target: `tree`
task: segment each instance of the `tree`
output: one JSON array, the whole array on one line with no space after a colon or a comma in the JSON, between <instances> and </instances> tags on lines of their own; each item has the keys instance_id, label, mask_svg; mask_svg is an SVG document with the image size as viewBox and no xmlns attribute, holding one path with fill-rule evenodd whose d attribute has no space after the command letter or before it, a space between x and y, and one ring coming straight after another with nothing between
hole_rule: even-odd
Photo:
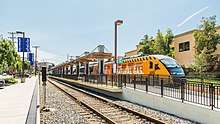
<instances>
[{"instance_id":1,"label":"tree","mask_svg":"<svg viewBox=\"0 0 220 124\"><path fill-rule=\"evenodd\" d=\"M162 33L162 31L161 33L159 29L158 31L155 39L154 46L153 46L155 51L153 52L156 54L163 54L161 55L165 54L166 48L164 37Z\"/></svg>"},{"instance_id":2,"label":"tree","mask_svg":"<svg viewBox=\"0 0 220 124\"><path fill-rule=\"evenodd\" d=\"M216 63L215 64L214 58L212 54L217 48L217 44L220 43L220 36L218 33L217 35L216 26L216 16L212 16L208 18L202 18L201 23L199 27L199 30L197 30L194 32L195 44L195 51L194 60L195 64L194 67L197 72L206 71L210 70ZM205 67L206 66L208 67ZM207 69L204 69L205 68Z\"/></svg>"},{"instance_id":3,"label":"tree","mask_svg":"<svg viewBox=\"0 0 220 124\"><path fill-rule=\"evenodd\" d=\"M172 43L174 38L174 34L173 34L171 29L169 27L166 32L166 35L164 36L165 44L165 48L166 46L165 50L165 54L169 56L174 57L174 50L170 48L170 46Z\"/></svg>"},{"instance_id":4,"label":"tree","mask_svg":"<svg viewBox=\"0 0 220 124\"><path fill-rule=\"evenodd\" d=\"M195 56L195 62L196 64L194 66L195 71L201 73L201 72L205 72L208 71L209 67L207 65L209 61L207 60L211 59L211 54L206 54L209 53L208 49L205 47L201 52L201 53Z\"/></svg>"},{"instance_id":5,"label":"tree","mask_svg":"<svg viewBox=\"0 0 220 124\"><path fill-rule=\"evenodd\" d=\"M1 40L0 41L0 71L2 71L10 73L14 73L20 69L21 69L21 63L19 55L18 55L13 42L5 40L5 39Z\"/></svg>"},{"instance_id":6,"label":"tree","mask_svg":"<svg viewBox=\"0 0 220 124\"><path fill-rule=\"evenodd\" d=\"M141 40L139 44L143 46L142 47L141 50L140 48L138 52L140 52L144 54L153 54L154 53L153 49L153 45L154 41L153 37L151 37L149 38L147 34L146 36L145 34L144 39Z\"/></svg>"},{"instance_id":7,"label":"tree","mask_svg":"<svg viewBox=\"0 0 220 124\"><path fill-rule=\"evenodd\" d=\"M149 38L146 34L139 44L142 45L142 48L138 51L143 53L146 54L158 54L167 55L173 57L174 57L174 52L170 47L171 43L172 44L174 36L171 29L168 28L166 32L166 36L165 34L164 36L160 30L158 30L155 40L153 37Z\"/></svg>"}]
</instances>

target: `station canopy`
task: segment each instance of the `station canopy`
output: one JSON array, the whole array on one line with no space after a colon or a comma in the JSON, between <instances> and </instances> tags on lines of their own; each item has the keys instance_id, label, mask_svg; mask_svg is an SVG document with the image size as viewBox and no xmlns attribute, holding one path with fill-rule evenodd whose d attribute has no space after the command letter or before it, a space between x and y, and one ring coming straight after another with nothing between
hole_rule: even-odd
<instances>
[{"instance_id":1,"label":"station canopy","mask_svg":"<svg viewBox=\"0 0 220 124\"><path fill-rule=\"evenodd\" d=\"M67 62L62 63L53 68L54 69L60 68L71 65L76 65L80 63L83 65L84 64L90 62L96 62L100 59L112 59L113 57L112 58L112 53L108 52L110 51L105 52L106 47L105 49L104 45L100 45L96 47L91 53L87 52L85 52L80 56L79 56L74 59ZM98 52L95 52L96 49L98 49Z\"/></svg>"}]
</instances>

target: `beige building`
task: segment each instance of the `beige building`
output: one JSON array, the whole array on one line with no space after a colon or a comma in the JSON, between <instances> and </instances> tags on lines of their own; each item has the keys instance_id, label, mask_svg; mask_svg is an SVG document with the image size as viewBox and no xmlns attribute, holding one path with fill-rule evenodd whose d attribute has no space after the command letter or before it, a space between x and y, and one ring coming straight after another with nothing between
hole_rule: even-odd
<instances>
[{"instance_id":1,"label":"beige building","mask_svg":"<svg viewBox=\"0 0 220 124\"><path fill-rule=\"evenodd\" d=\"M196 30L192 30L190 31L176 35L172 44L171 43L171 48L175 49L174 50L175 58L181 65L185 65L187 67L193 64L194 64L194 57L195 49L194 47L195 45L193 33ZM130 56L139 54L138 53L138 51L141 47L141 45L136 45L137 49L130 51L125 53L125 56ZM220 44L217 45L217 49L214 53L214 55L220 56ZM217 29L217 33L220 34L220 26L218 26Z\"/></svg>"},{"instance_id":2,"label":"beige building","mask_svg":"<svg viewBox=\"0 0 220 124\"><path fill-rule=\"evenodd\" d=\"M176 35L174 38L174 40L171 46L172 48L173 46L175 53L174 51L175 58L181 65L185 65L186 67L191 65L194 64L194 60L195 48L194 49L195 44L194 39L195 41L194 36L194 31L196 30L192 30L181 34ZM220 44L217 45L217 49L214 53L215 55L220 56ZM217 33L220 34L220 26L218 26L217 29Z\"/></svg>"},{"instance_id":3,"label":"beige building","mask_svg":"<svg viewBox=\"0 0 220 124\"><path fill-rule=\"evenodd\" d=\"M142 46L143 45L138 45L140 44L136 45L136 49L134 50L129 51L125 53L125 57L127 57L137 55L139 50Z\"/></svg>"}]
</instances>

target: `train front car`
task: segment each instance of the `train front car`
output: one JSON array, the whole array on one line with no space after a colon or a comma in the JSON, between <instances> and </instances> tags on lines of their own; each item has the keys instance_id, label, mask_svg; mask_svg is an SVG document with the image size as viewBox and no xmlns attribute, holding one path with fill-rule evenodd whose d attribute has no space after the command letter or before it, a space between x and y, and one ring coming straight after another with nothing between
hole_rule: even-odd
<instances>
[{"instance_id":1,"label":"train front car","mask_svg":"<svg viewBox=\"0 0 220 124\"><path fill-rule=\"evenodd\" d=\"M185 75L183 70L179 63L174 59L170 57L162 55L155 55L155 57L159 59L159 61L163 64L170 74L171 78L172 79L174 83L178 83L185 82Z\"/></svg>"}]
</instances>

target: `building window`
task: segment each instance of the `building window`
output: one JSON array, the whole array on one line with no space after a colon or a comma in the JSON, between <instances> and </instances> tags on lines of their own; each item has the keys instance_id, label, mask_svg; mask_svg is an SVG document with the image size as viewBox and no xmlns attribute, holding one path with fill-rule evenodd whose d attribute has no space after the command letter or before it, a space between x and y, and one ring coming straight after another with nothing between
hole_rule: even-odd
<instances>
[{"instance_id":1,"label":"building window","mask_svg":"<svg viewBox=\"0 0 220 124\"><path fill-rule=\"evenodd\" d=\"M190 50L190 45L189 41L181 43L179 45L179 52L187 51Z\"/></svg>"}]
</instances>

